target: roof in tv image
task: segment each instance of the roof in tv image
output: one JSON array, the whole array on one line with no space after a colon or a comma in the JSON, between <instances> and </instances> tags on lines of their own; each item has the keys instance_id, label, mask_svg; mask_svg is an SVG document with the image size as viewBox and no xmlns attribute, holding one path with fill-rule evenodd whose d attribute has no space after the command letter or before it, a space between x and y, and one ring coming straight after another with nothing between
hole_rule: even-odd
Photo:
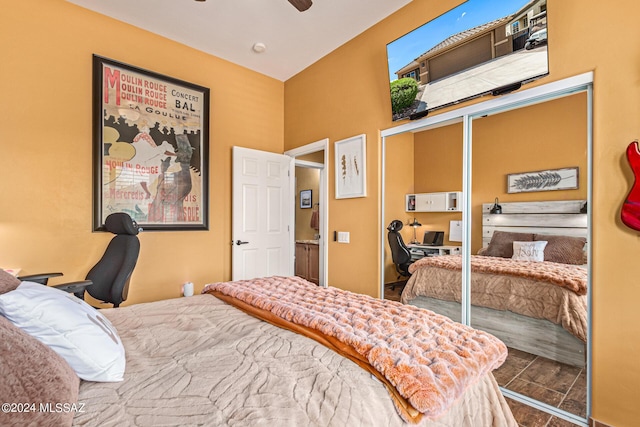
<instances>
[{"instance_id":1,"label":"roof in tv image","mask_svg":"<svg viewBox=\"0 0 640 427\"><path fill-rule=\"evenodd\" d=\"M468 0L466 2L387 45L387 51L393 115L393 121L425 115L429 111L454 104L489 93L499 94L548 74L547 33L547 0Z\"/></svg>"}]
</instances>

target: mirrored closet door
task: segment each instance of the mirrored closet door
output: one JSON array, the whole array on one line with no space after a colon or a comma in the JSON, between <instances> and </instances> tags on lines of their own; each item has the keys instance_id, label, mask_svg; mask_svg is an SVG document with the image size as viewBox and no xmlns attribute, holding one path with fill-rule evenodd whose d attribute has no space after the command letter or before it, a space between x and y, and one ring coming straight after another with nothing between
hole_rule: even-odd
<instances>
[{"instance_id":1,"label":"mirrored closet door","mask_svg":"<svg viewBox=\"0 0 640 427\"><path fill-rule=\"evenodd\" d=\"M493 334L505 342L510 350L508 360L494 374L517 418L539 419L542 426L552 418L554 425L586 425L589 412L590 363L589 348L590 325L589 248L591 121L591 75L583 75L495 99L383 132L383 219L398 215L397 203L407 204L406 195L398 202L398 193L444 192L460 183L462 192L456 206L457 211L440 214L417 212L415 217L425 232L430 225L444 230L448 240L453 231L443 223L460 224L460 256L442 257L434 253L429 261L417 263L402 295L403 302L424 307ZM398 150L401 146L406 165L413 150L413 171L398 178ZM383 265L388 268L391 256L387 248L383 256ZM435 163L436 172L423 171Z\"/></svg>"},{"instance_id":2,"label":"mirrored closet door","mask_svg":"<svg viewBox=\"0 0 640 427\"><path fill-rule=\"evenodd\" d=\"M508 345L509 356L505 364L494 373L499 386L584 419L586 414L587 271L586 241L588 236L586 207L588 170L587 123L587 93L582 92L553 100L500 113L477 116L471 122L472 145L471 174L471 297L470 320L473 327L491 332Z\"/></svg>"},{"instance_id":3,"label":"mirrored closet door","mask_svg":"<svg viewBox=\"0 0 640 427\"><path fill-rule=\"evenodd\" d=\"M408 274L396 274L402 269L387 268L385 283L401 280L404 286L401 301L431 310L461 322L462 283L460 270L445 286L432 278L439 271L431 267L430 263L445 255L455 255L459 258L463 251L462 220L462 194L463 176L462 172L463 132L462 122L429 130L389 138L388 149L385 157L388 169L387 184L387 197L386 223L390 225L394 221L403 221L403 227L398 238L394 230L387 230L387 266L397 266L402 251L394 246L394 241L404 242L410 257Z\"/></svg>"}]
</instances>

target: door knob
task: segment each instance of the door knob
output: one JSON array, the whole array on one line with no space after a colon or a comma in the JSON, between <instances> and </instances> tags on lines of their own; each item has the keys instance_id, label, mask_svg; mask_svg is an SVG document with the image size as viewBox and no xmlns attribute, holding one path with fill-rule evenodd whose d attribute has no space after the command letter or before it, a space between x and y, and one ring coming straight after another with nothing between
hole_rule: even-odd
<instances>
[{"instance_id":1,"label":"door knob","mask_svg":"<svg viewBox=\"0 0 640 427\"><path fill-rule=\"evenodd\" d=\"M238 240L236 241L236 245L239 245L248 244L249 242Z\"/></svg>"}]
</instances>

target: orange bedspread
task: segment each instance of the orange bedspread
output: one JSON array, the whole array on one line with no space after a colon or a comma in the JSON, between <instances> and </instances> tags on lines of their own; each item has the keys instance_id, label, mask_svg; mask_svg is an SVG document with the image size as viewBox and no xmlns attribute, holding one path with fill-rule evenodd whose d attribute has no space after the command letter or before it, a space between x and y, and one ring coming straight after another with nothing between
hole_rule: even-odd
<instances>
[{"instance_id":1,"label":"orange bedspread","mask_svg":"<svg viewBox=\"0 0 640 427\"><path fill-rule=\"evenodd\" d=\"M423 309L333 288L322 288L297 277L270 277L253 280L208 284L202 292L214 294L248 312L280 326L286 327L322 342L376 374L388 387L401 416L410 422L418 422L423 415L433 419L442 415L465 390L483 376L500 366L507 357L507 348L501 341L489 334L454 322L448 318Z\"/></svg>"}]
</instances>

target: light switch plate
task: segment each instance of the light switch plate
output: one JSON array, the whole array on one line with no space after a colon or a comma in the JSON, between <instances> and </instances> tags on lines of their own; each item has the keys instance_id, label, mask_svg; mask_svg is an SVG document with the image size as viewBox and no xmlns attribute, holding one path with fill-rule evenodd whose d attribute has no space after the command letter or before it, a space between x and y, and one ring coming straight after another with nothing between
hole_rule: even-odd
<instances>
[{"instance_id":1,"label":"light switch plate","mask_svg":"<svg viewBox=\"0 0 640 427\"><path fill-rule=\"evenodd\" d=\"M348 232L338 232L338 243L349 243L350 241L350 233Z\"/></svg>"}]
</instances>

